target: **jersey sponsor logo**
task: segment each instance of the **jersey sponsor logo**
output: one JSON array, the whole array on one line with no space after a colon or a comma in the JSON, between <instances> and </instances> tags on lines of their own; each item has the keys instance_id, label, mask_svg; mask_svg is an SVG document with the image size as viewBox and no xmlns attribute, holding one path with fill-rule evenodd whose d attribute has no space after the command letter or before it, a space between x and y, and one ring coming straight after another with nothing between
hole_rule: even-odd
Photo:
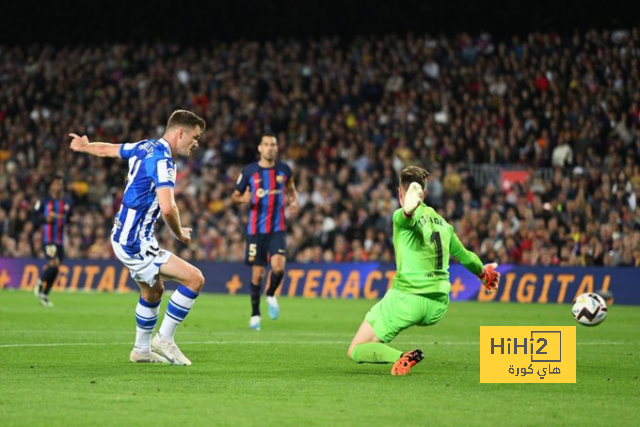
<instances>
[{"instance_id":1,"label":"jersey sponsor logo","mask_svg":"<svg viewBox=\"0 0 640 427\"><path fill-rule=\"evenodd\" d=\"M172 168L168 168L167 173L169 179L174 180L175 178L175 170Z\"/></svg>"},{"instance_id":2,"label":"jersey sponsor logo","mask_svg":"<svg viewBox=\"0 0 640 427\"><path fill-rule=\"evenodd\" d=\"M272 190L259 188L256 192L256 194L258 198L262 198L268 196L269 194L274 195L280 194L281 192L281 190Z\"/></svg>"},{"instance_id":3,"label":"jersey sponsor logo","mask_svg":"<svg viewBox=\"0 0 640 427\"><path fill-rule=\"evenodd\" d=\"M257 178L253 180L255 184L257 184L261 182L262 180L259 178Z\"/></svg>"}]
</instances>

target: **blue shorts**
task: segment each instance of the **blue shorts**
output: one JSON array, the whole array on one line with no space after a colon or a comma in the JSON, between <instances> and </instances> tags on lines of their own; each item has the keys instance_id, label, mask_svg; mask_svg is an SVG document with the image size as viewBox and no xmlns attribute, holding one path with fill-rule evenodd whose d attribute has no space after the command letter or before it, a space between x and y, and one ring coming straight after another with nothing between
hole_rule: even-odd
<instances>
[{"instance_id":1,"label":"blue shorts","mask_svg":"<svg viewBox=\"0 0 640 427\"><path fill-rule=\"evenodd\" d=\"M286 256L286 232L273 232L275 233L247 235L246 238L246 242L245 263L250 266L266 266L273 255L281 255Z\"/></svg>"}]
</instances>

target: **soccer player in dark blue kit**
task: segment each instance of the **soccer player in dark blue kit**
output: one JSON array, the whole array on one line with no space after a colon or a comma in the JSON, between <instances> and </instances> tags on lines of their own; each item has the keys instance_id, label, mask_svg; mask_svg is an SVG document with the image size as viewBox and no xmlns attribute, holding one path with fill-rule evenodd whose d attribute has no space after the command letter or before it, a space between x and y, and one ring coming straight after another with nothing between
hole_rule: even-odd
<instances>
[{"instance_id":1,"label":"soccer player in dark blue kit","mask_svg":"<svg viewBox=\"0 0 640 427\"><path fill-rule=\"evenodd\" d=\"M260 300L261 286L265 276L266 266L270 261L271 266L270 283L267 293L268 313L273 320L279 318L279 307L275 294L283 279L286 260L286 241L285 202L288 201L290 215L296 215L298 210L297 195L290 167L283 162L277 160L278 148L276 136L271 133L264 133L258 146L260 157L259 161L246 166L237 180L236 188L232 196L232 201L236 204L248 203L250 207L247 229L245 263L252 267L251 292L252 313L249 327L254 330L260 330L261 325L260 308Z\"/></svg>"},{"instance_id":2,"label":"soccer player in dark blue kit","mask_svg":"<svg viewBox=\"0 0 640 427\"><path fill-rule=\"evenodd\" d=\"M69 221L72 205L70 199L64 197L64 180L62 176L58 175L54 175L49 184L49 193L44 199L38 200L35 207L39 220L43 225L42 229L44 254L48 261L46 267L42 273L34 289L35 296L39 298L42 304L47 307L52 307L53 305L48 298L50 292L57 277L60 265L64 258L64 227Z\"/></svg>"}]
</instances>

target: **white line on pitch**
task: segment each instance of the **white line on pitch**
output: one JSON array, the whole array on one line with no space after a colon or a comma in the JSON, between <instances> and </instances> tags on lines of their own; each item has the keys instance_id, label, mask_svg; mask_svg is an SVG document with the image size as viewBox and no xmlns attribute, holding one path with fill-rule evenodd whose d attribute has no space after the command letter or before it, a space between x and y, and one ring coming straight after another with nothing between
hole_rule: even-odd
<instances>
[{"instance_id":1,"label":"white line on pitch","mask_svg":"<svg viewBox=\"0 0 640 427\"><path fill-rule=\"evenodd\" d=\"M353 337L353 333L343 333L329 334L322 332L311 332L299 331L277 332L269 331L264 333L270 336L290 336L294 335L328 337L339 337L343 336L349 338ZM255 333L246 328L246 330L231 331L204 331L198 332L182 329L181 335L208 335L212 336L223 335L237 335L243 333L250 334ZM67 334L102 334L106 333L117 334L131 334L131 330L97 330L57 330L56 333ZM0 338L2 335L19 334L51 334L52 330L51 329L43 330L42 329L36 330L27 329L29 330L11 330L0 332Z\"/></svg>"},{"instance_id":2,"label":"white line on pitch","mask_svg":"<svg viewBox=\"0 0 640 427\"><path fill-rule=\"evenodd\" d=\"M252 344L261 345L284 345L288 344L303 345L348 345L348 341L331 341L327 340L323 341L276 341L264 340L260 341L252 340L240 340L238 341L181 341L180 344L195 345L248 345ZM111 343L32 343L0 344L0 348L38 347L56 347L79 346L99 346L122 345L131 345L132 342L113 342ZM443 345L448 346L477 346L480 342L423 342L422 345L431 346ZM619 345L634 344L630 342L586 342L582 343L578 343L578 345ZM408 342L395 342L402 345L411 344Z\"/></svg>"}]
</instances>

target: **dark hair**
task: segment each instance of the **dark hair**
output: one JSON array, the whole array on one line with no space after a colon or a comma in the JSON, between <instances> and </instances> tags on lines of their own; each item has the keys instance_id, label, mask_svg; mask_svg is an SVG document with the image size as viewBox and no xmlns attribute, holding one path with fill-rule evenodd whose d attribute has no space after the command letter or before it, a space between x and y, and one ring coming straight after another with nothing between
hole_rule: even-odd
<instances>
[{"instance_id":1,"label":"dark hair","mask_svg":"<svg viewBox=\"0 0 640 427\"><path fill-rule=\"evenodd\" d=\"M426 184L427 177L429 176L429 172L422 168L415 166L409 166L401 171L400 176L400 184L403 188L407 189L412 182L416 182L425 188Z\"/></svg>"},{"instance_id":2,"label":"dark hair","mask_svg":"<svg viewBox=\"0 0 640 427\"><path fill-rule=\"evenodd\" d=\"M176 126L183 126L193 128L199 126L203 132L206 128L206 122L200 117L194 113L190 111L184 110L177 110L172 113L167 123L167 129Z\"/></svg>"},{"instance_id":3,"label":"dark hair","mask_svg":"<svg viewBox=\"0 0 640 427\"><path fill-rule=\"evenodd\" d=\"M56 173L54 174L52 174L48 182L47 188L50 189L52 184L56 181L58 180L62 181L63 186L64 184L64 177L62 174Z\"/></svg>"},{"instance_id":4,"label":"dark hair","mask_svg":"<svg viewBox=\"0 0 640 427\"><path fill-rule=\"evenodd\" d=\"M275 133L271 132L264 132L261 137L259 143L261 143L263 138L266 137L273 137L276 141L277 143L277 137Z\"/></svg>"}]
</instances>

